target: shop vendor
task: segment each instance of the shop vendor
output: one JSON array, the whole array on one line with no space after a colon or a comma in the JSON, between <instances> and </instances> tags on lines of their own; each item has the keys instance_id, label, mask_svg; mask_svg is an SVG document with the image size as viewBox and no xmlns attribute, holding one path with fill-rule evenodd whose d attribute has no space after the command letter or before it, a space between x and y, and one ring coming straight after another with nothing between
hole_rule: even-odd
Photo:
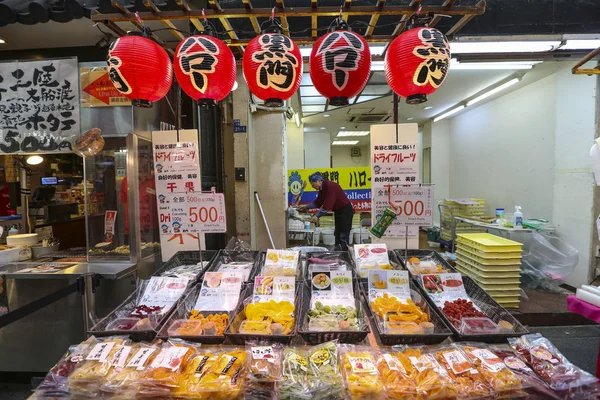
<instances>
[{"instance_id":1,"label":"shop vendor","mask_svg":"<svg viewBox=\"0 0 600 400\"><path fill-rule=\"evenodd\" d=\"M352 227L352 223L354 211L352 204L341 187L337 183L324 179L319 172L309 175L309 182L314 189L319 191L317 197L313 203L306 205L302 205L297 208L301 211L318 208L316 215L312 218L312 222L317 222L320 217L324 215L329 211L334 211L335 231L335 245L340 247L342 242L348 245L350 232Z\"/></svg>"}]
</instances>

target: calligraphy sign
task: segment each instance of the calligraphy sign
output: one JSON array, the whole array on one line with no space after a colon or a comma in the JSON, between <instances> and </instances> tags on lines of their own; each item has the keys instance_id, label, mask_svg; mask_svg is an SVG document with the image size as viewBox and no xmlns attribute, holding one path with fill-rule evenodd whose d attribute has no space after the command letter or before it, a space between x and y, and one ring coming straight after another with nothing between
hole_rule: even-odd
<instances>
[{"instance_id":1,"label":"calligraphy sign","mask_svg":"<svg viewBox=\"0 0 600 400\"><path fill-rule=\"evenodd\" d=\"M73 139L80 133L78 68L77 60L73 58L23 62L15 61L0 63L0 153L71 152Z\"/></svg>"}]
</instances>

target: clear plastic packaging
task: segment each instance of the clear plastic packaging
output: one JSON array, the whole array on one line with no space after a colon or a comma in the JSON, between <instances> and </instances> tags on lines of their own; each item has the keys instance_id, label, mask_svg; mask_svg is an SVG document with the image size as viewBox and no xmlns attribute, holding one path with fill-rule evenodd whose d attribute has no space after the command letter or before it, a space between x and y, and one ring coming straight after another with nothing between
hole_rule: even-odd
<instances>
[{"instance_id":1,"label":"clear plastic packaging","mask_svg":"<svg viewBox=\"0 0 600 400\"><path fill-rule=\"evenodd\" d=\"M247 261L239 261L235 262L232 262L221 264L217 272L243 272L243 278L246 282L249 279L254 263L253 261L245 262Z\"/></svg>"},{"instance_id":2,"label":"clear plastic packaging","mask_svg":"<svg viewBox=\"0 0 600 400\"><path fill-rule=\"evenodd\" d=\"M85 361L73 372L69 379L69 389L72 395L87 397L97 397L100 391L100 387L112 367L115 356L124 346L129 346L130 343L128 339L121 337L109 337L102 339L98 339L98 342L93 345L85 357Z\"/></svg>"},{"instance_id":3,"label":"clear plastic packaging","mask_svg":"<svg viewBox=\"0 0 600 400\"><path fill-rule=\"evenodd\" d=\"M345 391L342 381L339 379L340 373L338 362L338 358L337 341L330 341L313 347L309 349L308 354L309 367L308 374L308 384L310 388L313 400L340 399L344 397Z\"/></svg>"},{"instance_id":4,"label":"clear plastic packaging","mask_svg":"<svg viewBox=\"0 0 600 400\"><path fill-rule=\"evenodd\" d=\"M106 328L107 331L126 331L137 330L137 326L140 322L140 318L132 317L124 317L122 318L118 318L108 324Z\"/></svg>"},{"instance_id":5,"label":"clear plastic packaging","mask_svg":"<svg viewBox=\"0 0 600 400\"><path fill-rule=\"evenodd\" d=\"M385 399L385 393L382 381L381 381L377 367L377 354L372 348L364 346L342 345L339 350L341 357L341 370L347 392L348 398L353 400L360 399Z\"/></svg>"},{"instance_id":6,"label":"clear plastic packaging","mask_svg":"<svg viewBox=\"0 0 600 400\"><path fill-rule=\"evenodd\" d=\"M345 306L341 304L337 305L324 305L318 300L311 309L307 313L310 331L356 331L364 329L362 322L358 317L356 307L350 306ZM348 301L339 301L346 303Z\"/></svg>"},{"instance_id":7,"label":"clear plastic packaging","mask_svg":"<svg viewBox=\"0 0 600 400\"><path fill-rule=\"evenodd\" d=\"M245 391L245 400L270 400L274 398L277 389L282 378L283 364L283 346L278 343L274 343L251 341L247 341L246 348L249 359L248 366L247 385Z\"/></svg>"},{"instance_id":8,"label":"clear plastic packaging","mask_svg":"<svg viewBox=\"0 0 600 400\"><path fill-rule=\"evenodd\" d=\"M572 364L556 349L548 339L539 334L530 334L517 338L509 338L509 343L513 348L529 365L541 378L545 382L553 389L559 391L568 391L586 385L598 382L596 378Z\"/></svg>"},{"instance_id":9,"label":"clear plastic packaging","mask_svg":"<svg viewBox=\"0 0 600 400\"><path fill-rule=\"evenodd\" d=\"M168 277L182 278L186 278L190 280L190 281L194 281L201 272L205 269L208 264L208 261L204 261L196 264L186 265L182 265L168 270L161 274L161 276Z\"/></svg>"},{"instance_id":10,"label":"clear plastic packaging","mask_svg":"<svg viewBox=\"0 0 600 400\"><path fill-rule=\"evenodd\" d=\"M467 355L458 348L451 345L438 345L427 349L431 354L435 354L437 360L444 368L458 389L460 398L466 398L471 399L489 396L491 392L488 384L470 361Z\"/></svg>"},{"instance_id":11,"label":"clear plastic packaging","mask_svg":"<svg viewBox=\"0 0 600 400\"><path fill-rule=\"evenodd\" d=\"M68 351L48 373L40 385L36 388L35 393L38 398L55 397L60 398L69 396L69 387L68 389L69 378L78 366L84 361L85 357L91 348L97 342L93 336L78 345L69 347Z\"/></svg>"},{"instance_id":12,"label":"clear plastic packaging","mask_svg":"<svg viewBox=\"0 0 600 400\"><path fill-rule=\"evenodd\" d=\"M446 268L443 265L439 264L435 258L426 256L421 258L413 257L409 258L406 263L406 267L413 275L434 274L444 273L451 272Z\"/></svg>"},{"instance_id":13,"label":"clear plastic packaging","mask_svg":"<svg viewBox=\"0 0 600 400\"><path fill-rule=\"evenodd\" d=\"M198 336L202 334L202 322L199 320L189 320L179 319L173 321L170 326L168 330L169 336Z\"/></svg>"},{"instance_id":14,"label":"clear plastic packaging","mask_svg":"<svg viewBox=\"0 0 600 400\"><path fill-rule=\"evenodd\" d=\"M423 334L423 328L418 324L414 322L392 321L384 321L384 332L387 334L405 335L410 334Z\"/></svg>"},{"instance_id":15,"label":"clear plastic packaging","mask_svg":"<svg viewBox=\"0 0 600 400\"><path fill-rule=\"evenodd\" d=\"M410 374L398 358L397 354L393 352L385 352L380 354L377 360L377 367L388 398L392 398L396 400L415 400L419 399L419 394L415 380L416 374Z\"/></svg>"},{"instance_id":16,"label":"clear plastic packaging","mask_svg":"<svg viewBox=\"0 0 600 400\"><path fill-rule=\"evenodd\" d=\"M311 399L310 391L307 384L308 372L308 354L304 349L300 348L289 347L284 349L283 354L283 369L282 380L278 394L280 400L298 400Z\"/></svg>"},{"instance_id":17,"label":"clear plastic packaging","mask_svg":"<svg viewBox=\"0 0 600 400\"><path fill-rule=\"evenodd\" d=\"M294 328L295 319L294 318L295 306L291 301L287 300L276 301L272 300L265 302L252 303L252 295L244 300L245 307L244 309L246 320L240 325L239 332L241 333L273 335L287 335L291 334Z\"/></svg>"},{"instance_id":18,"label":"clear plastic packaging","mask_svg":"<svg viewBox=\"0 0 600 400\"><path fill-rule=\"evenodd\" d=\"M104 148L105 142L101 135L102 131L98 128L92 128L82 134L76 138L73 148L73 151L78 155L82 157L87 157L95 155L100 152Z\"/></svg>"},{"instance_id":19,"label":"clear plastic packaging","mask_svg":"<svg viewBox=\"0 0 600 400\"><path fill-rule=\"evenodd\" d=\"M459 330L460 334L471 335L492 334L496 334L500 332L500 328L490 319L486 317L466 317L461 319L461 326Z\"/></svg>"},{"instance_id":20,"label":"clear plastic packaging","mask_svg":"<svg viewBox=\"0 0 600 400\"><path fill-rule=\"evenodd\" d=\"M203 387L200 383L202 379L212 367L219 357L218 349L214 348L203 348L201 347L189 358L181 374L179 382L179 386L172 391L172 396L176 398L187 399L210 398L207 396L200 396L200 389Z\"/></svg>"},{"instance_id":21,"label":"clear plastic packaging","mask_svg":"<svg viewBox=\"0 0 600 400\"><path fill-rule=\"evenodd\" d=\"M510 369L505 366L503 361L490 350L485 344L475 343L455 343L454 345L465 353L477 370L489 384L493 392L498 397L508 397L512 398L525 397L525 392L522 391L523 387L523 383L519 376L513 373Z\"/></svg>"}]
</instances>

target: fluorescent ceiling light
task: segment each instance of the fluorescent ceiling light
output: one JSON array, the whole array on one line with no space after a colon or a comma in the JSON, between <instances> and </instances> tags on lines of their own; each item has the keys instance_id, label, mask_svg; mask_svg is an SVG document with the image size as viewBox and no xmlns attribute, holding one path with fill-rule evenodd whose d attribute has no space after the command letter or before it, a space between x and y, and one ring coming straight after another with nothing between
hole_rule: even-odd
<instances>
[{"instance_id":1,"label":"fluorescent ceiling light","mask_svg":"<svg viewBox=\"0 0 600 400\"><path fill-rule=\"evenodd\" d=\"M26 163L30 165L37 165L41 164L44 160L43 157L36 155L32 155L34 156L30 156L26 159Z\"/></svg>"},{"instance_id":2,"label":"fluorescent ceiling light","mask_svg":"<svg viewBox=\"0 0 600 400\"><path fill-rule=\"evenodd\" d=\"M304 57L310 57L312 51L312 47L303 47L305 48L300 48L300 52L303 58Z\"/></svg>"},{"instance_id":3,"label":"fluorescent ceiling light","mask_svg":"<svg viewBox=\"0 0 600 400\"><path fill-rule=\"evenodd\" d=\"M600 47L600 39L590 40L584 40L576 39L574 40L567 40L565 44L558 49L561 50L583 50L587 49L588 50L595 49Z\"/></svg>"},{"instance_id":4,"label":"fluorescent ceiling light","mask_svg":"<svg viewBox=\"0 0 600 400\"><path fill-rule=\"evenodd\" d=\"M363 90L361 94L362 95L384 95L390 92L390 87L386 84L368 84Z\"/></svg>"},{"instance_id":5,"label":"fluorescent ceiling light","mask_svg":"<svg viewBox=\"0 0 600 400\"><path fill-rule=\"evenodd\" d=\"M335 141L331 144L336 145L355 145L359 143L359 141L357 140L353 141Z\"/></svg>"},{"instance_id":6,"label":"fluorescent ceiling light","mask_svg":"<svg viewBox=\"0 0 600 400\"><path fill-rule=\"evenodd\" d=\"M519 53L542 52L550 51L556 48L560 45L561 41L503 41L499 42L450 42L451 54L482 53Z\"/></svg>"},{"instance_id":7,"label":"fluorescent ceiling light","mask_svg":"<svg viewBox=\"0 0 600 400\"><path fill-rule=\"evenodd\" d=\"M2 44L6 43L4 39L0 39L0 44Z\"/></svg>"},{"instance_id":8,"label":"fluorescent ceiling light","mask_svg":"<svg viewBox=\"0 0 600 400\"><path fill-rule=\"evenodd\" d=\"M424 110L428 110L433 108L433 106L427 106L423 107Z\"/></svg>"},{"instance_id":9,"label":"fluorescent ceiling light","mask_svg":"<svg viewBox=\"0 0 600 400\"><path fill-rule=\"evenodd\" d=\"M478 102L499 92L519 82L519 78L515 78L511 80L486 92L479 96L467 102L467 106L470 106Z\"/></svg>"},{"instance_id":10,"label":"fluorescent ceiling light","mask_svg":"<svg viewBox=\"0 0 600 400\"><path fill-rule=\"evenodd\" d=\"M339 131L337 135L337 137L341 137L358 136L365 136L369 135L370 132L368 131Z\"/></svg>"},{"instance_id":11,"label":"fluorescent ceiling light","mask_svg":"<svg viewBox=\"0 0 600 400\"><path fill-rule=\"evenodd\" d=\"M433 122L437 122L460 111L465 108L465 105L460 105L434 118Z\"/></svg>"},{"instance_id":12,"label":"fluorescent ceiling light","mask_svg":"<svg viewBox=\"0 0 600 400\"><path fill-rule=\"evenodd\" d=\"M385 46L381 45L369 45L369 48L372 56L381 56L383 53L385 49Z\"/></svg>"},{"instance_id":13,"label":"fluorescent ceiling light","mask_svg":"<svg viewBox=\"0 0 600 400\"><path fill-rule=\"evenodd\" d=\"M328 118L326 117L330 117L330 114L324 114L323 117Z\"/></svg>"},{"instance_id":14,"label":"fluorescent ceiling light","mask_svg":"<svg viewBox=\"0 0 600 400\"><path fill-rule=\"evenodd\" d=\"M324 130L327 128L325 127L320 127L320 130Z\"/></svg>"},{"instance_id":15,"label":"fluorescent ceiling light","mask_svg":"<svg viewBox=\"0 0 600 400\"><path fill-rule=\"evenodd\" d=\"M346 127L345 126L341 126L340 129L345 129Z\"/></svg>"},{"instance_id":16,"label":"fluorescent ceiling light","mask_svg":"<svg viewBox=\"0 0 600 400\"><path fill-rule=\"evenodd\" d=\"M302 109L303 113L308 112L323 112L324 110L324 106L314 105L312 106L302 106Z\"/></svg>"},{"instance_id":17,"label":"fluorescent ceiling light","mask_svg":"<svg viewBox=\"0 0 600 400\"><path fill-rule=\"evenodd\" d=\"M384 71L384 61L372 61L371 66L371 71Z\"/></svg>"},{"instance_id":18,"label":"fluorescent ceiling light","mask_svg":"<svg viewBox=\"0 0 600 400\"><path fill-rule=\"evenodd\" d=\"M463 63L459 62L455 59L452 59L450 68L453 70L520 70L531 69L536 64L542 63L542 61L521 61L499 62L473 62Z\"/></svg>"},{"instance_id":19,"label":"fluorescent ceiling light","mask_svg":"<svg viewBox=\"0 0 600 400\"><path fill-rule=\"evenodd\" d=\"M301 86L312 86L313 84L309 73L303 73L302 79L301 82Z\"/></svg>"},{"instance_id":20,"label":"fluorescent ceiling light","mask_svg":"<svg viewBox=\"0 0 600 400\"><path fill-rule=\"evenodd\" d=\"M323 97L301 97L301 102L303 106L306 105L325 105L327 101L327 99Z\"/></svg>"},{"instance_id":21,"label":"fluorescent ceiling light","mask_svg":"<svg viewBox=\"0 0 600 400\"><path fill-rule=\"evenodd\" d=\"M414 118L413 117L409 117L405 119L408 121L414 120Z\"/></svg>"},{"instance_id":22,"label":"fluorescent ceiling light","mask_svg":"<svg viewBox=\"0 0 600 400\"><path fill-rule=\"evenodd\" d=\"M322 97L322 96L315 88L311 86L303 87L301 86L300 88L301 96L317 96Z\"/></svg>"}]
</instances>

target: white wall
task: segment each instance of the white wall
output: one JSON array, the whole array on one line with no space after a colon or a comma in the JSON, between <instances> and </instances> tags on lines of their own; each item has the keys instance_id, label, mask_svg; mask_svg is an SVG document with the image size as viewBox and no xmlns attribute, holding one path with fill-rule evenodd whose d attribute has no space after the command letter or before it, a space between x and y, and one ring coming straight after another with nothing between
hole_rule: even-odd
<instances>
[{"instance_id":1,"label":"white wall","mask_svg":"<svg viewBox=\"0 0 600 400\"><path fill-rule=\"evenodd\" d=\"M436 204L441 200L450 197L450 154L449 150L451 139L451 121L441 121L431 125L430 131L431 163L431 183L435 185L435 202L436 206L434 210L434 223L438 224L440 220L439 212Z\"/></svg>"},{"instance_id":2,"label":"white wall","mask_svg":"<svg viewBox=\"0 0 600 400\"><path fill-rule=\"evenodd\" d=\"M306 132L304 135L304 168L308 169L323 168L330 168L331 161L330 158L330 151L331 145L329 133L325 132L324 133L318 132ZM291 147L288 151L294 151Z\"/></svg>"},{"instance_id":3,"label":"white wall","mask_svg":"<svg viewBox=\"0 0 600 400\"><path fill-rule=\"evenodd\" d=\"M370 166L370 150L369 146L331 146L331 150L332 168L350 167L361 166ZM358 147L361 151L361 157L351 157L351 148Z\"/></svg>"},{"instance_id":4,"label":"white wall","mask_svg":"<svg viewBox=\"0 0 600 400\"><path fill-rule=\"evenodd\" d=\"M288 121L287 124L286 158L288 170L297 169L304 169L304 137L303 124L301 124L299 128L294 121Z\"/></svg>"},{"instance_id":5,"label":"white wall","mask_svg":"<svg viewBox=\"0 0 600 400\"><path fill-rule=\"evenodd\" d=\"M556 77L552 75L451 119L450 164L450 197L473 197L486 199L486 213L491 216L496 207L504 207L507 213L511 213L516 205L522 206L525 217L552 218L554 191L554 140L556 101ZM435 146L432 146L432 161L434 158Z\"/></svg>"}]
</instances>

